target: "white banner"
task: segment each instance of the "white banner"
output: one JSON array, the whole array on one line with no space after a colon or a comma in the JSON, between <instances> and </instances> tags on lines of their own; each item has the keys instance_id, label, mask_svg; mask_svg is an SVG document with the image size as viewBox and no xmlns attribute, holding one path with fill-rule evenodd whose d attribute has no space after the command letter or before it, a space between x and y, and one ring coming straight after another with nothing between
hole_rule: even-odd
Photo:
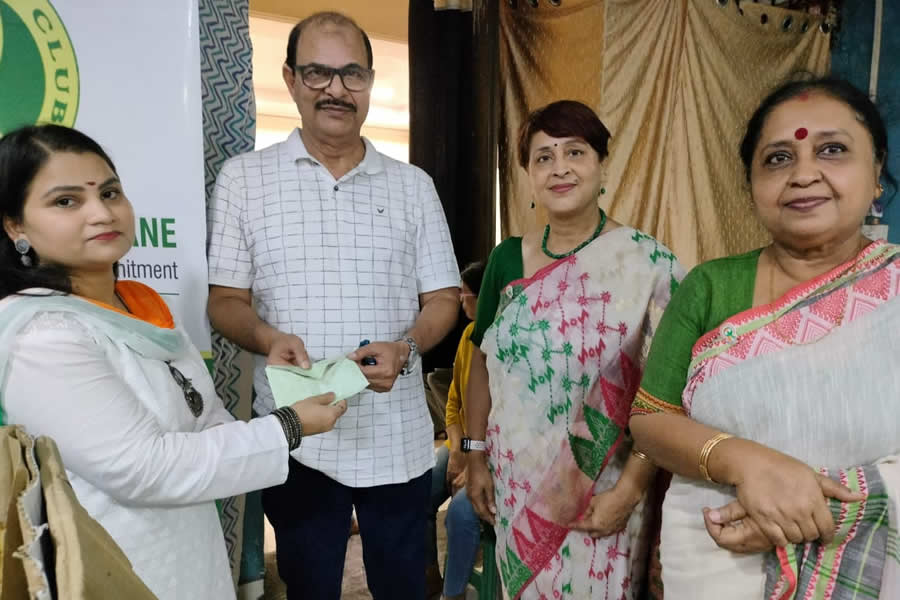
<instances>
[{"instance_id":1,"label":"white banner","mask_svg":"<svg viewBox=\"0 0 900 600\"><path fill-rule=\"evenodd\" d=\"M0 0L0 135L14 126L37 122L53 122L78 128L98 141L113 159L136 215L136 246L119 263L119 278L141 280L163 295L205 358L210 356L210 336L205 311L207 291L206 235L198 14L197 0L167 0L161 3L138 0Z\"/></svg>"}]
</instances>

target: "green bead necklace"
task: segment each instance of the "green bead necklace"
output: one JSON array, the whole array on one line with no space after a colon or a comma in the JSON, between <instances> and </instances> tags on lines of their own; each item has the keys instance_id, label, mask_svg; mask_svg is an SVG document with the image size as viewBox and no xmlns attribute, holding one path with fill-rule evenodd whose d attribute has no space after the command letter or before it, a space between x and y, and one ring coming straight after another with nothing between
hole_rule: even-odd
<instances>
[{"instance_id":1,"label":"green bead necklace","mask_svg":"<svg viewBox=\"0 0 900 600\"><path fill-rule=\"evenodd\" d=\"M557 254L548 250L547 243L550 232L550 224L546 224L541 244L541 248L544 254L549 257L555 259L562 259L573 255L596 239L602 232L607 220L607 216L603 209L598 207L600 218L599 224L590 237L573 249L565 253Z\"/></svg>"}]
</instances>

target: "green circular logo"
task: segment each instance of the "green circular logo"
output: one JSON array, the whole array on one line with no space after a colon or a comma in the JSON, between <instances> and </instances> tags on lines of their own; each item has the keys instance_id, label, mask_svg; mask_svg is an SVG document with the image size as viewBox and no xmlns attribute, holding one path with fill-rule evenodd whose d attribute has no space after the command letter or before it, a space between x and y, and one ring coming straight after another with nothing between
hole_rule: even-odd
<instances>
[{"instance_id":1,"label":"green circular logo","mask_svg":"<svg viewBox=\"0 0 900 600\"><path fill-rule=\"evenodd\" d=\"M39 123L52 123L72 127L76 118L79 101L79 81L77 63L71 40L58 14L48 0L0 0L0 135L24 125Z\"/></svg>"}]
</instances>

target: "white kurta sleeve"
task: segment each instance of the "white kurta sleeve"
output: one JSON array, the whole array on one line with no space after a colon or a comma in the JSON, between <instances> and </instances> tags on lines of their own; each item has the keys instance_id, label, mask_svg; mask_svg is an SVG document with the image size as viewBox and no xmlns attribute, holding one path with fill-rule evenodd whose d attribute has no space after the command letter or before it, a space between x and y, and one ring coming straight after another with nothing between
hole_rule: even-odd
<instances>
[{"instance_id":1,"label":"white kurta sleeve","mask_svg":"<svg viewBox=\"0 0 900 600\"><path fill-rule=\"evenodd\" d=\"M3 399L9 423L23 425L31 435L47 435L56 441L66 468L122 503L149 506L190 504L222 498L282 483L287 476L289 458L286 438L277 418L269 416L246 422L232 420L199 432L167 432L128 386L101 346L85 331L77 328L43 328L20 334L13 347Z\"/></svg>"},{"instance_id":2,"label":"white kurta sleeve","mask_svg":"<svg viewBox=\"0 0 900 600\"><path fill-rule=\"evenodd\" d=\"M204 412L198 420L198 430L203 430L231 422L235 420L234 416L224 406L218 396L215 396L209 404L204 408ZM207 403L206 397L204 395L204 402Z\"/></svg>"}]
</instances>

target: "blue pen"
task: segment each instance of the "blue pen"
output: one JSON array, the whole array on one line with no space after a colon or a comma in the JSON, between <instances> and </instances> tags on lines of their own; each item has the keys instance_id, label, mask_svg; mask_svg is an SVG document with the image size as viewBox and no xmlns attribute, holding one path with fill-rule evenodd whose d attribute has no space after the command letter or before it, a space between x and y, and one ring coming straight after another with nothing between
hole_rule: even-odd
<instances>
[{"instance_id":1,"label":"blue pen","mask_svg":"<svg viewBox=\"0 0 900 600\"><path fill-rule=\"evenodd\" d=\"M371 356L367 356L362 359L362 364L365 366L369 366L376 365L377 363L375 358ZM367 339L365 339L360 342L359 348L369 344L371 342Z\"/></svg>"}]
</instances>

